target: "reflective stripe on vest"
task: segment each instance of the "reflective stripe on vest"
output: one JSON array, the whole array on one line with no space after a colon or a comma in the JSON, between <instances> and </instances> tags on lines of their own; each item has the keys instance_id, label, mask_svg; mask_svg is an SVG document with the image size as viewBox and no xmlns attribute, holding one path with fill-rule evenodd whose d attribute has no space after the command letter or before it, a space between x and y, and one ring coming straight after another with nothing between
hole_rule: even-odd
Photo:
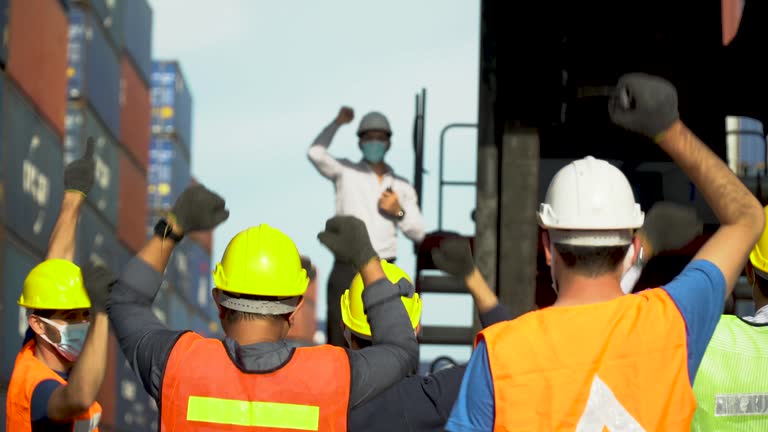
<instances>
[{"instance_id":1,"label":"reflective stripe on vest","mask_svg":"<svg viewBox=\"0 0 768 432\"><path fill-rule=\"evenodd\" d=\"M308 348L296 348L289 361L277 370L263 373L242 372L231 360L222 341L204 338L192 332L183 334L174 346L166 366L161 396L161 427L164 432L187 431L193 432L204 431L275 431L308 430L327 432L346 432L350 384L349 360L345 349L326 345Z\"/></svg>"},{"instance_id":2,"label":"reflective stripe on vest","mask_svg":"<svg viewBox=\"0 0 768 432\"><path fill-rule=\"evenodd\" d=\"M226 399L190 396L188 401L187 420L193 421L255 427L267 427L289 429L317 431L319 424L319 414L320 408L316 406Z\"/></svg>"},{"instance_id":3,"label":"reflective stripe on vest","mask_svg":"<svg viewBox=\"0 0 768 432\"><path fill-rule=\"evenodd\" d=\"M35 348L35 339L28 341L17 356L12 376L9 385L6 406L6 431L31 432L31 402L32 394L39 383L45 380L55 380L63 385L67 382L34 356ZM73 427L72 432L98 432L98 425L101 417L102 407L95 401L86 413L72 419Z\"/></svg>"},{"instance_id":4,"label":"reflective stripe on vest","mask_svg":"<svg viewBox=\"0 0 768 432\"><path fill-rule=\"evenodd\" d=\"M768 325L751 325L732 315L723 315L720 320L706 351L694 383L694 390L698 403L691 430L696 431L710 431L718 430L739 431L768 430Z\"/></svg>"},{"instance_id":5,"label":"reflective stripe on vest","mask_svg":"<svg viewBox=\"0 0 768 432\"><path fill-rule=\"evenodd\" d=\"M495 403L495 431L543 430L554 431L679 431L688 429L696 405L687 372L687 348L685 323L677 307L664 290L654 289L600 303L568 307L552 307L529 313L512 321L497 324L482 331L477 340L485 340L493 383Z\"/></svg>"}]
</instances>

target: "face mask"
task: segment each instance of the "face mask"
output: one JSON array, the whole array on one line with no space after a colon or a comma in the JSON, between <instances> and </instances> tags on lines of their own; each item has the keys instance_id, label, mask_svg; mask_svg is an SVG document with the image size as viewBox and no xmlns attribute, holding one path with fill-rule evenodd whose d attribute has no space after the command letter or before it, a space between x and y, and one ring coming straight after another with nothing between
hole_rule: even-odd
<instances>
[{"instance_id":1,"label":"face mask","mask_svg":"<svg viewBox=\"0 0 768 432\"><path fill-rule=\"evenodd\" d=\"M550 243L550 247L551 261L550 270L552 282L552 287L556 294L560 294L559 293L555 276L555 261L556 263L555 254L555 250L554 243Z\"/></svg>"},{"instance_id":2,"label":"face mask","mask_svg":"<svg viewBox=\"0 0 768 432\"><path fill-rule=\"evenodd\" d=\"M637 283L642 273L642 261L640 255L633 265L632 260L634 257L634 245L631 245L624 260L624 272L620 283L623 294L630 294ZM642 248L641 253L642 255Z\"/></svg>"},{"instance_id":3,"label":"face mask","mask_svg":"<svg viewBox=\"0 0 768 432\"><path fill-rule=\"evenodd\" d=\"M54 327L60 332L60 343L53 343L45 334L41 335L42 338L53 345L60 354L66 359L72 362L76 361L80 354L91 323L83 323L63 325L41 317L37 317L42 321Z\"/></svg>"},{"instance_id":4,"label":"face mask","mask_svg":"<svg viewBox=\"0 0 768 432\"><path fill-rule=\"evenodd\" d=\"M366 141L361 144L361 148L363 155L364 159L370 163L374 164L378 163L382 161L387 150L387 143L383 141L373 140L371 141Z\"/></svg>"}]
</instances>

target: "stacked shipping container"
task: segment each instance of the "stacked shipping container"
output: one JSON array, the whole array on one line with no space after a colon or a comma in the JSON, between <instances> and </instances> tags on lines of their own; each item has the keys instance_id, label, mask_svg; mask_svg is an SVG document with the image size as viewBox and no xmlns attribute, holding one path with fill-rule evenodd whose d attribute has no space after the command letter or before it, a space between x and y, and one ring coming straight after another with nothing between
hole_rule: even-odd
<instances>
[{"instance_id":1,"label":"stacked shipping container","mask_svg":"<svg viewBox=\"0 0 768 432\"><path fill-rule=\"evenodd\" d=\"M149 154L147 215L146 234L151 235L154 225L158 218L168 211L184 189L195 182L190 173L192 99L179 64L174 61L153 61L151 76L151 99L152 109L151 124L152 136ZM165 304L164 318L169 327L176 329L190 329L207 336L221 335L216 307L211 296L211 258L212 236L210 232L190 234L176 247L166 272L166 282L162 300ZM163 309L156 305L156 311Z\"/></svg>"},{"instance_id":2,"label":"stacked shipping container","mask_svg":"<svg viewBox=\"0 0 768 432\"><path fill-rule=\"evenodd\" d=\"M54 0L1 0L0 5L0 31L3 35L0 60L5 69L0 74L0 187L3 193L0 197L0 277L2 285L0 305L3 334L0 346L0 424L5 424L5 395L17 353L21 347L27 327L25 310L20 308L17 303L26 274L44 257L49 237L59 210L62 193L63 159L62 144L66 105L66 55L67 15L61 4Z\"/></svg>"}]
</instances>

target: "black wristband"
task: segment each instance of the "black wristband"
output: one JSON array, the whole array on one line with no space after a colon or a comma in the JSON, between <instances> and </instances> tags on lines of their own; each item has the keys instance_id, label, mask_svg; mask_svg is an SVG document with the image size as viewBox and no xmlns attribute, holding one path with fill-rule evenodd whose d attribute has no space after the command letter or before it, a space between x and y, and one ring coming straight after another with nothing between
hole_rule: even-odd
<instances>
[{"instance_id":1,"label":"black wristband","mask_svg":"<svg viewBox=\"0 0 768 432\"><path fill-rule=\"evenodd\" d=\"M181 242L184 236L183 235L179 235L173 232L171 227L168 223L166 219L160 219L157 223L154 228L154 234L159 237L163 239L168 238L172 240L177 243Z\"/></svg>"}]
</instances>

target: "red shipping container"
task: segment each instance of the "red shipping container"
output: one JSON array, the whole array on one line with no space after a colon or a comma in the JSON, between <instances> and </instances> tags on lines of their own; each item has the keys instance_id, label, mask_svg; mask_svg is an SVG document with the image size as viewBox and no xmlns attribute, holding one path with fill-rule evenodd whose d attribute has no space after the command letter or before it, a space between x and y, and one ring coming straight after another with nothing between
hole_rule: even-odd
<instances>
[{"instance_id":1,"label":"red shipping container","mask_svg":"<svg viewBox=\"0 0 768 432\"><path fill-rule=\"evenodd\" d=\"M147 182L146 173L137 166L134 161L121 151L120 158L120 185L118 207L117 237L128 246L130 252L135 253L146 243L147 233L145 225L147 210Z\"/></svg>"},{"instance_id":2,"label":"red shipping container","mask_svg":"<svg viewBox=\"0 0 768 432\"><path fill-rule=\"evenodd\" d=\"M60 136L64 135L67 95L67 76L68 18L58 0L11 0L8 27L8 57L7 70L8 74L30 98L47 121Z\"/></svg>"},{"instance_id":3,"label":"red shipping container","mask_svg":"<svg viewBox=\"0 0 768 432\"><path fill-rule=\"evenodd\" d=\"M101 427L114 425L116 420L116 389L119 384L116 377L116 371L119 366L118 361L120 360L118 343L111 328L108 341L107 350L108 356L104 380L98 394L96 399L102 407L102 413L100 423Z\"/></svg>"},{"instance_id":4,"label":"red shipping container","mask_svg":"<svg viewBox=\"0 0 768 432\"><path fill-rule=\"evenodd\" d=\"M139 162L143 168L147 168L149 157L151 107L149 90L134 68L133 64L124 54L121 61L121 86L120 109L120 141Z\"/></svg>"}]
</instances>

